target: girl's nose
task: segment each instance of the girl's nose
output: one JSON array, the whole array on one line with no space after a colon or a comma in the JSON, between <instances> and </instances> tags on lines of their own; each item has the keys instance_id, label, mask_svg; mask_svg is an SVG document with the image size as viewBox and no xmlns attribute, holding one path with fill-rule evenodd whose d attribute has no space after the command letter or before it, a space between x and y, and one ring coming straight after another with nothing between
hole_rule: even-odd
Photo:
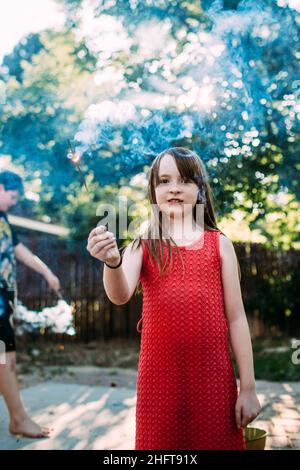
<instances>
[{"instance_id":1,"label":"girl's nose","mask_svg":"<svg viewBox=\"0 0 300 470\"><path fill-rule=\"evenodd\" d=\"M172 187L174 188L170 188L170 193L174 194L173 193L179 194L178 193L182 191L178 188L176 187Z\"/></svg>"},{"instance_id":2,"label":"girl's nose","mask_svg":"<svg viewBox=\"0 0 300 470\"><path fill-rule=\"evenodd\" d=\"M173 182L171 183L170 184L169 190L172 192L173 191L179 192L181 190L181 186L180 183L174 182Z\"/></svg>"}]
</instances>

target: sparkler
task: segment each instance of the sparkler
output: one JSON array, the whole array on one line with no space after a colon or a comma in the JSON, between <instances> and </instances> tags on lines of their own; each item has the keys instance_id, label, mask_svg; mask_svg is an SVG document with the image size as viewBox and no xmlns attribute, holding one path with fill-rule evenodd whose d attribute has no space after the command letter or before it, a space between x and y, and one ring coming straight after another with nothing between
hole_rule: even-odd
<instances>
[{"instance_id":1,"label":"sparkler","mask_svg":"<svg viewBox=\"0 0 300 470\"><path fill-rule=\"evenodd\" d=\"M70 140L68 140L69 146L68 152L67 154L67 158L71 160L75 165L77 169L80 174L82 180L86 190L88 194L90 194L89 191L85 178L80 166L81 153L77 150L75 150Z\"/></svg>"},{"instance_id":2,"label":"sparkler","mask_svg":"<svg viewBox=\"0 0 300 470\"><path fill-rule=\"evenodd\" d=\"M67 158L71 160L76 166L81 176L83 183L88 194L90 195L90 192L86 183L86 181L82 171L79 163L82 155L81 154L79 151L75 150L72 144L70 139L68 140L69 146L68 152L67 154ZM105 224L107 231L108 229L108 223ZM101 223L100 221L98 225Z\"/></svg>"}]
</instances>

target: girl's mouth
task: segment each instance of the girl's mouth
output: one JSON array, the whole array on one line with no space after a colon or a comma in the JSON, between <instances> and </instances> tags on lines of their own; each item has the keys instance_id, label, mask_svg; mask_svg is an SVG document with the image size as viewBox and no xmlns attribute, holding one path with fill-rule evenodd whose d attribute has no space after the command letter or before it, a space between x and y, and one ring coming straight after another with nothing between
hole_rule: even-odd
<instances>
[{"instance_id":1,"label":"girl's mouth","mask_svg":"<svg viewBox=\"0 0 300 470\"><path fill-rule=\"evenodd\" d=\"M168 200L168 203L171 204L181 204L184 202L181 200L175 199L172 199Z\"/></svg>"}]
</instances>

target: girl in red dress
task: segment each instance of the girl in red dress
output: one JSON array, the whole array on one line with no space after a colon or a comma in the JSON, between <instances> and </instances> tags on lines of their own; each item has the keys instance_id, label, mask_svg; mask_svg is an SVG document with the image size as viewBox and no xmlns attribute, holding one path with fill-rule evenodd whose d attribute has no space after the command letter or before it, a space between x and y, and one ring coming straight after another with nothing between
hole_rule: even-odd
<instances>
[{"instance_id":1,"label":"girl in red dress","mask_svg":"<svg viewBox=\"0 0 300 470\"><path fill-rule=\"evenodd\" d=\"M137 328L141 335L141 348L138 367L135 450L245 450L243 428L259 414L260 405L256 395L251 340L240 289L240 271L232 242L217 227L214 213L211 190L203 163L197 154L183 148L171 148L158 155L151 165L148 191L152 212L151 220L145 233L131 242L120 256L114 235L101 225L91 232L88 242L88 249L93 256L105 262L103 279L106 292L111 301L118 305L128 302L141 282L143 294L143 311ZM230 343L238 366L240 381L239 395L230 352Z\"/></svg>"}]
</instances>

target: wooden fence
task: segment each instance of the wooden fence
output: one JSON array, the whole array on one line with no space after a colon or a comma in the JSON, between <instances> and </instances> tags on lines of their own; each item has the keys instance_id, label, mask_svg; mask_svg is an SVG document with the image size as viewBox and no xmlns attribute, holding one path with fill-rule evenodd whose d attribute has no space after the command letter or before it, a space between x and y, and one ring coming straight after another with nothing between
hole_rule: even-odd
<instances>
[{"instance_id":1,"label":"wooden fence","mask_svg":"<svg viewBox=\"0 0 300 470\"><path fill-rule=\"evenodd\" d=\"M136 332L136 326L142 312L142 300L141 295L134 296L129 303L123 306L115 306L108 299L105 293L102 282L102 274L103 264L89 256L86 250L86 243L80 242L67 243L50 236L26 233L20 234L22 241L48 264L61 280L63 294L66 300L73 305L75 313L77 336L71 341L81 341L88 342L98 340L107 340L116 338L137 339L141 336ZM255 298L257 294L257 286L268 277L287 276L299 261L298 252L292 250L288 252L268 251L264 246L255 244L251 245L236 244L235 246L242 272L242 291L245 304L250 304L252 308L246 310L253 337L279 333L278 327L272 325L268 326L263 322L260 312L255 308ZM57 299L54 293L49 290L45 281L37 274L25 267L18 266L19 298L28 308L38 310L46 306L54 305ZM51 340L69 340L68 338L51 334Z\"/></svg>"}]
</instances>

